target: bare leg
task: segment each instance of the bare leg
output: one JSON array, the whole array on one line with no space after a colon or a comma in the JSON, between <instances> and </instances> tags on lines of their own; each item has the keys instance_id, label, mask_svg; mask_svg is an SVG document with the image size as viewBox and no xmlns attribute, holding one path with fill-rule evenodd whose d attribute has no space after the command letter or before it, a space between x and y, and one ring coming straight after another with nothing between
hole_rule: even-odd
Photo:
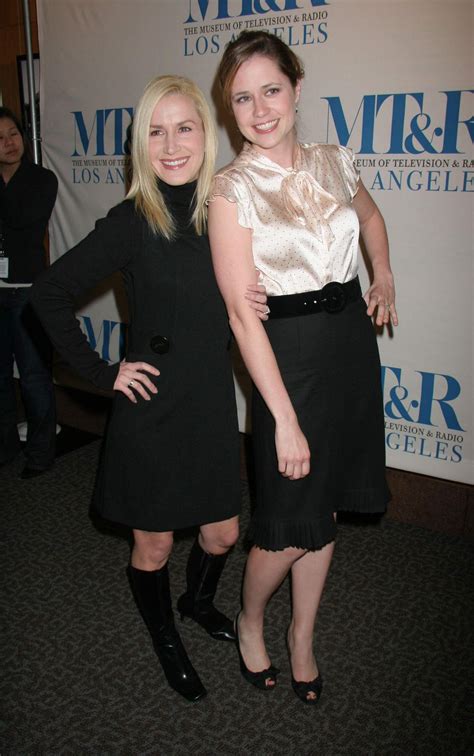
<instances>
[{"instance_id":1,"label":"bare leg","mask_svg":"<svg viewBox=\"0 0 474 756\"><path fill-rule=\"evenodd\" d=\"M313 635L317 612L334 550L334 542L327 545L320 550L307 552L293 564L291 569L292 585L292 619L288 634L288 643L291 656L292 673L295 680L308 682L316 678L319 674L313 651ZM308 697L315 697L315 693L308 693Z\"/></svg>"},{"instance_id":2,"label":"bare leg","mask_svg":"<svg viewBox=\"0 0 474 756\"><path fill-rule=\"evenodd\" d=\"M173 544L173 532L151 532L133 529L134 543L131 556L131 563L132 567L145 571L152 571L162 569L168 560Z\"/></svg>"},{"instance_id":3,"label":"bare leg","mask_svg":"<svg viewBox=\"0 0 474 756\"><path fill-rule=\"evenodd\" d=\"M288 573L294 562L304 554L305 550L290 548L275 552L264 550L254 546L250 552L246 566L243 590L243 608L239 618L239 629L240 649L245 662L250 671L257 672L270 667L270 660L266 650L263 636L264 614L267 603Z\"/></svg>"},{"instance_id":4,"label":"bare leg","mask_svg":"<svg viewBox=\"0 0 474 756\"><path fill-rule=\"evenodd\" d=\"M219 555L226 553L237 541L239 533L239 523L237 516L223 521L208 524L200 526L199 543L202 549L208 554Z\"/></svg>"}]
</instances>

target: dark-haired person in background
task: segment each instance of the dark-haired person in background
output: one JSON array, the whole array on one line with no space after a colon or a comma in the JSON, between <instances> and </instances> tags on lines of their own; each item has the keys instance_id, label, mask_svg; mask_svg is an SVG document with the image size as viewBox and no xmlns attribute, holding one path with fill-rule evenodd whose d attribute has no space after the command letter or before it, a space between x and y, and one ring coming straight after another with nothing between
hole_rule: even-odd
<instances>
[{"instance_id":1,"label":"dark-haired person in background","mask_svg":"<svg viewBox=\"0 0 474 756\"><path fill-rule=\"evenodd\" d=\"M29 147L21 126L13 111L0 106L0 466L10 461L19 453L20 443L17 427L16 401L13 378L13 364L16 360L28 428L25 450L26 464L21 474L22 479L34 477L51 467L54 461L56 421L55 402L50 365L51 348L44 331L29 305L29 291L32 283L46 265L44 240L47 224L54 206L57 194L58 182L53 172L31 162Z\"/></svg>"}]
</instances>

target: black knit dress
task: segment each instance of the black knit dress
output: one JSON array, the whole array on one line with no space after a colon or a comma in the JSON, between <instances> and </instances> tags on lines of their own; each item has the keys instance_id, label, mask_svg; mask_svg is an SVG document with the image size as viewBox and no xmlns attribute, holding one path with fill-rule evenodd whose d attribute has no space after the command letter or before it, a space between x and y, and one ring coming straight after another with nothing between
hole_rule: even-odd
<instances>
[{"instance_id":1,"label":"black knit dress","mask_svg":"<svg viewBox=\"0 0 474 756\"><path fill-rule=\"evenodd\" d=\"M127 361L146 361L160 369L160 377L150 377L159 390L148 403L139 397L136 406L117 391L105 441L94 497L97 510L108 519L142 530L164 531L224 520L240 512L238 428L229 350L230 334L225 308L214 277L207 236L198 236L190 222L195 183L175 188L160 182L159 186L176 221L178 233L172 242L153 235L130 201L124 201L97 223L94 231L50 268L33 289L33 302L58 351L83 376L102 388L112 388L119 366L106 364L88 345L74 316L76 298L116 270L122 270L130 307Z\"/></svg>"}]
</instances>

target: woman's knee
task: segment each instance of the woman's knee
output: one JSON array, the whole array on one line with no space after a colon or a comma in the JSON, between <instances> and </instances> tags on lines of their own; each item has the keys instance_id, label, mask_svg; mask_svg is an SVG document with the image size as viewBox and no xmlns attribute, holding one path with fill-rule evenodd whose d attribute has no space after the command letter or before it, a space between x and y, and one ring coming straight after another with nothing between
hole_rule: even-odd
<instances>
[{"instance_id":1,"label":"woman's knee","mask_svg":"<svg viewBox=\"0 0 474 756\"><path fill-rule=\"evenodd\" d=\"M207 553L216 554L221 554L226 552L237 542L239 535L239 528L238 517L227 521L201 526L200 533L200 542L202 547Z\"/></svg>"},{"instance_id":2,"label":"woman's knee","mask_svg":"<svg viewBox=\"0 0 474 756\"><path fill-rule=\"evenodd\" d=\"M134 530L134 545L132 555L132 565L141 569L159 569L164 566L168 559L172 550L173 542L173 532L147 532L138 530Z\"/></svg>"}]
</instances>

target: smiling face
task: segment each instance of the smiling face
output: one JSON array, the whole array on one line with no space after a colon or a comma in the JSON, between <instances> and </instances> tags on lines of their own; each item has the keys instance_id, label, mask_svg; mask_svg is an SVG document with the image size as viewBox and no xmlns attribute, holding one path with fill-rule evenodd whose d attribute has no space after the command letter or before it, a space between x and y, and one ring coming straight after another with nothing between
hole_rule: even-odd
<instances>
[{"instance_id":1,"label":"smiling face","mask_svg":"<svg viewBox=\"0 0 474 756\"><path fill-rule=\"evenodd\" d=\"M0 118L0 172L5 174L12 175L19 166L24 152L23 139L14 122L9 118Z\"/></svg>"},{"instance_id":2,"label":"smiling face","mask_svg":"<svg viewBox=\"0 0 474 756\"><path fill-rule=\"evenodd\" d=\"M288 78L280 69L273 59L260 55L254 55L243 63L237 71L230 89L232 109L240 132L260 152L286 167L292 164L294 146L296 141L295 127L295 109L300 95L300 82L294 88Z\"/></svg>"},{"instance_id":3,"label":"smiling face","mask_svg":"<svg viewBox=\"0 0 474 756\"><path fill-rule=\"evenodd\" d=\"M190 97L179 94L170 94L163 97L156 106L152 115L149 133L149 154L153 169L157 176L170 185L179 186L193 181L197 178L203 162L205 138L203 125L194 103Z\"/></svg>"}]
</instances>

